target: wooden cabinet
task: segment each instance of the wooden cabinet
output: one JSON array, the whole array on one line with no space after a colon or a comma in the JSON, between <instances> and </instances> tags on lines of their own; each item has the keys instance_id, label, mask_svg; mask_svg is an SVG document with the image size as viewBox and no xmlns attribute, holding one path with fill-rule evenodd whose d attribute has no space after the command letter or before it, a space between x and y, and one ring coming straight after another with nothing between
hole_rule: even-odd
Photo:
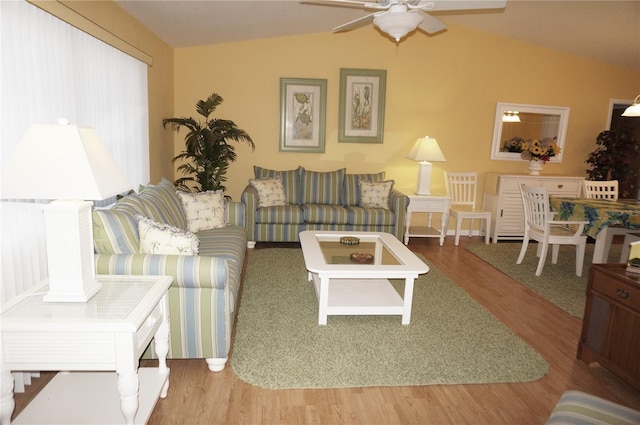
<instances>
[{"instance_id":1,"label":"wooden cabinet","mask_svg":"<svg viewBox=\"0 0 640 425\"><path fill-rule=\"evenodd\" d=\"M560 176L537 176L512 174L508 175L493 173L487 173L485 180L485 188L483 204L483 209L491 211L492 215L491 239L494 243L500 240L522 240L524 232L524 222L522 201L519 186L522 181L527 185L546 187L548 194L569 197L578 197L581 193L584 177Z\"/></svg>"},{"instance_id":2,"label":"wooden cabinet","mask_svg":"<svg viewBox=\"0 0 640 425\"><path fill-rule=\"evenodd\" d=\"M594 264L590 270L585 313L577 357L588 363L596 362L640 391L640 275L625 272L626 264Z\"/></svg>"}]
</instances>

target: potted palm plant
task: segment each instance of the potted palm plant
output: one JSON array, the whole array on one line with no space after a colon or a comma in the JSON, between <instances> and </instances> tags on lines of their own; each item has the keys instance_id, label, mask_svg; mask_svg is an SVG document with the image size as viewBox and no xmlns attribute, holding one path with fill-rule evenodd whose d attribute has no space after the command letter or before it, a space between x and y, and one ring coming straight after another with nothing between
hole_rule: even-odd
<instances>
[{"instance_id":1,"label":"potted palm plant","mask_svg":"<svg viewBox=\"0 0 640 425\"><path fill-rule=\"evenodd\" d=\"M188 132L185 137L185 149L180 154L173 158L173 162L183 161L176 170L185 176L177 179L174 183L178 189L189 192L196 192L224 190L225 175L231 162L235 161L237 157L234 147L229 141L244 142L248 143L253 150L255 146L253 141L247 132L239 128L233 121L209 117L223 101L222 97L214 93L205 100L199 100L196 104L196 112L203 117L205 121L200 121L191 117L173 118L163 118L163 126L171 125L172 129L178 132L183 126L187 128Z\"/></svg>"},{"instance_id":2,"label":"potted palm plant","mask_svg":"<svg viewBox=\"0 0 640 425\"><path fill-rule=\"evenodd\" d=\"M640 169L639 165L640 157L640 145L634 138L632 131L625 127L621 127L615 130L609 130L599 133L596 140L597 148L591 153L585 162L590 166L587 175L589 180L619 180L619 194L621 198L631 198L635 197Z\"/></svg>"}]
</instances>

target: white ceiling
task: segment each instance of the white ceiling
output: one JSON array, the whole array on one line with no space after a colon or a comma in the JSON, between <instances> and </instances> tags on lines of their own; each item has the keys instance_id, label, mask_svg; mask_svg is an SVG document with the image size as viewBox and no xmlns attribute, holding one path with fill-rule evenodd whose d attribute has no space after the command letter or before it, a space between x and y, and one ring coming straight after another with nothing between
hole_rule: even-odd
<instances>
[{"instance_id":1,"label":"white ceiling","mask_svg":"<svg viewBox=\"0 0 640 425\"><path fill-rule=\"evenodd\" d=\"M447 23L453 23L529 42L640 71L640 0L613 1L583 0L562 1L558 0L531 1L525 0L508 0L504 10L453 12L433 12L432 15ZM115 0L119 5L171 46L182 47L311 33L330 32L332 28L370 13L363 9L348 7L335 7L301 4L297 1L245 0L224 1L220 0ZM354 31L361 31L373 27L370 23ZM409 36L418 37L425 35L418 33ZM380 43L391 41L381 38Z\"/></svg>"}]
</instances>

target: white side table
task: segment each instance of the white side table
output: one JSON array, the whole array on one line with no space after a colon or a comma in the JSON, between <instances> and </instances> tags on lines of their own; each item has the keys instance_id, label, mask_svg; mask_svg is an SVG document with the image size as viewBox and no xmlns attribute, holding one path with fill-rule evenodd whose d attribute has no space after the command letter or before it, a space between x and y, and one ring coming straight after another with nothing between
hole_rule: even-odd
<instances>
[{"instance_id":1,"label":"white side table","mask_svg":"<svg viewBox=\"0 0 640 425\"><path fill-rule=\"evenodd\" d=\"M80 373L58 374L30 404L39 403L38 409L31 409L31 418L22 419L31 404L16 419L17 423L43 420L47 423L111 423L115 421L128 424L144 423L143 412L138 412L140 399L149 399L148 393L154 393L151 409L159 397L166 397L169 384L169 370L166 363L169 345L168 299L167 292L173 278L166 276L97 276L103 288L86 303L46 303L42 300L47 288L46 283L10 301L3 309L1 318L2 342L0 419L2 424L9 424L14 407L12 371L115 371L117 376L105 372L92 374ZM82 385L93 384L88 388L82 386L78 399L53 400L49 397L39 397L61 376L53 395L68 394L64 388L74 385L74 376ZM105 412L104 388L97 376L114 376L111 381L119 392L119 403L115 403L116 412ZM144 374L138 375L138 360L155 335L155 351L160 359L158 368L144 368ZM95 406L85 400L85 396L93 396L99 401ZM142 375L147 375L153 370L153 379L143 379L140 386Z\"/></svg>"},{"instance_id":2,"label":"white side table","mask_svg":"<svg viewBox=\"0 0 640 425\"><path fill-rule=\"evenodd\" d=\"M404 241L404 245L408 244L410 237L435 237L439 238L439 243L442 247L446 235L449 215L449 209L451 201L451 197L440 195L408 195L410 199L406 214L406 219ZM428 213L426 226L422 225L411 225L411 217L413 212L419 212ZM432 227L432 217L434 213L441 213L440 227L439 229Z\"/></svg>"}]
</instances>

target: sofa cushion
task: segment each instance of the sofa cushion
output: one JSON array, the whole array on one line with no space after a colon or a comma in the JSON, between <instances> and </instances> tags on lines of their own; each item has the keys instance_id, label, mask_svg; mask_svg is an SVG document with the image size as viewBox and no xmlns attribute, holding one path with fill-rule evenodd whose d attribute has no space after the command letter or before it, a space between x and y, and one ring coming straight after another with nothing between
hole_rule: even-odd
<instances>
[{"instance_id":1,"label":"sofa cushion","mask_svg":"<svg viewBox=\"0 0 640 425\"><path fill-rule=\"evenodd\" d=\"M378 208L389 209L389 197L395 181L391 180L380 182L372 182L361 180L359 182L360 192L359 190L360 200L359 206L366 208Z\"/></svg>"},{"instance_id":2,"label":"sofa cushion","mask_svg":"<svg viewBox=\"0 0 640 425\"><path fill-rule=\"evenodd\" d=\"M213 229L225 227L225 213L224 208L225 200L222 192L210 191L194 193L190 193L177 191L177 193L181 201L187 222L187 229L192 232L197 232L201 230Z\"/></svg>"},{"instance_id":3,"label":"sofa cushion","mask_svg":"<svg viewBox=\"0 0 640 425\"><path fill-rule=\"evenodd\" d=\"M268 169L256 166L254 166L254 176L256 179L275 178L279 176L282 180L285 192L287 204L301 205L300 198L300 174L299 169L281 171Z\"/></svg>"},{"instance_id":4,"label":"sofa cushion","mask_svg":"<svg viewBox=\"0 0 640 425\"><path fill-rule=\"evenodd\" d=\"M306 223L321 224L345 224L349 223L349 215L348 211L345 207L337 205L306 204L301 207L304 213L304 220Z\"/></svg>"},{"instance_id":5,"label":"sofa cushion","mask_svg":"<svg viewBox=\"0 0 640 425\"><path fill-rule=\"evenodd\" d=\"M246 229L242 226L228 226L223 228L211 229L200 231L196 233L199 240L199 255L221 257L240 265L243 264L246 250L247 234Z\"/></svg>"},{"instance_id":6,"label":"sofa cushion","mask_svg":"<svg viewBox=\"0 0 640 425\"><path fill-rule=\"evenodd\" d=\"M385 177L385 172L378 172L380 173L368 174L346 174L344 179L343 190L343 195L342 199L345 206L352 205L356 206L360 204L359 187L359 180L374 181L384 181Z\"/></svg>"},{"instance_id":7,"label":"sofa cushion","mask_svg":"<svg viewBox=\"0 0 640 425\"><path fill-rule=\"evenodd\" d=\"M279 206L258 208L255 213L255 223L280 224L297 224L304 223L304 217L302 207L295 205L288 205L284 206Z\"/></svg>"},{"instance_id":8,"label":"sofa cushion","mask_svg":"<svg viewBox=\"0 0 640 425\"><path fill-rule=\"evenodd\" d=\"M140 253L149 254L182 255L198 255L199 238L193 233L163 223L159 223L145 217L139 215L137 216L140 241Z\"/></svg>"},{"instance_id":9,"label":"sofa cushion","mask_svg":"<svg viewBox=\"0 0 640 425\"><path fill-rule=\"evenodd\" d=\"M94 209L92 213L93 223L93 230L94 248L96 253L134 254L139 252L139 246L138 223L134 216L128 212L117 209L117 204L113 208L105 209Z\"/></svg>"},{"instance_id":10,"label":"sofa cushion","mask_svg":"<svg viewBox=\"0 0 640 425\"><path fill-rule=\"evenodd\" d=\"M343 187L344 176L346 172L346 168L328 172L323 172L311 171L301 168L300 172L301 190L302 188L301 199L302 204L338 205L342 205L341 198Z\"/></svg>"},{"instance_id":11,"label":"sofa cushion","mask_svg":"<svg viewBox=\"0 0 640 425\"><path fill-rule=\"evenodd\" d=\"M138 214L145 216L149 214L143 202L137 193L133 192L129 194L117 200L117 201L114 207L116 209L127 212L134 217Z\"/></svg>"},{"instance_id":12,"label":"sofa cushion","mask_svg":"<svg viewBox=\"0 0 640 425\"><path fill-rule=\"evenodd\" d=\"M367 208L355 206L350 206L345 208L349 211L349 223L353 225L387 226L391 226L395 224L396 218L395 213L391 210L379 208Z\"/></svg>"},{"instance_id":13,"label":"sofa cushion","mask_svg":"<svg viewBox=\"0 0 640 425\"><path fill-rule=\"evenodd\" d=\"M187 223L180 198L177 194L175 187L169 180L162 178L160 182L156 185L146 185L138 195L148 212L148 217L158 222L182 229L187 229Z\"/></svg>"},{"instance_id":14,"label":"sofa cushion","mask_svg":"<svg viewBox=\"0 0 640 425\"><path fill-rule=\"evenodd\" d=\"M250 179L249 182L251 186L255 188L258 193L258 207L266 207L287 205L286 195L284 189L281 177L279 176L274 178L258 179Z\"/></svg>"}]
</instances>

